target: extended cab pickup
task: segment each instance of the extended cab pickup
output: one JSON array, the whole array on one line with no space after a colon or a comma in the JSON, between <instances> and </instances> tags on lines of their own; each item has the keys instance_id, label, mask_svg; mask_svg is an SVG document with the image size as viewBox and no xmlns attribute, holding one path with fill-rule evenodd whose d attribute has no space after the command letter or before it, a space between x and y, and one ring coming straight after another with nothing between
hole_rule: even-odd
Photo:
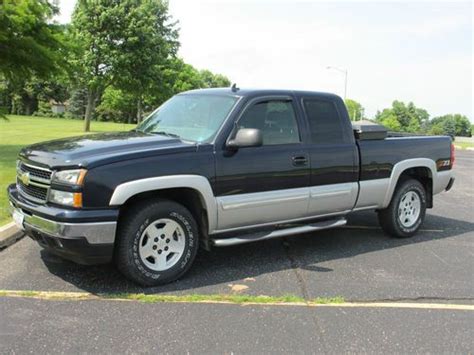
<instances>
[{"instance_id":1,"label":"extended cab pickup","mask_svg":"<svg viewBox=\"0 0 474 355\"><path fill-rule=\"evenodd\" d=\"M281 90L246 90L221 88L190 91L174 96L130 132L91 135L36 144L22 149L17 164L17 181L8 188L13 217L29 236L54 253L80 263L99 263L113 260L125 276L142 285L157 285L177 279L190 268L200 245L206 249L216 246L226 246L342 226L348 213L363 210L376 210L384 232L396 237L410 237L420 228L427 208L433 207L433 195L452 188L454 153L450 137L389 137L383 127L364 125L352 126L342 99L334 94Z\"/></svg>"}]
</instances>

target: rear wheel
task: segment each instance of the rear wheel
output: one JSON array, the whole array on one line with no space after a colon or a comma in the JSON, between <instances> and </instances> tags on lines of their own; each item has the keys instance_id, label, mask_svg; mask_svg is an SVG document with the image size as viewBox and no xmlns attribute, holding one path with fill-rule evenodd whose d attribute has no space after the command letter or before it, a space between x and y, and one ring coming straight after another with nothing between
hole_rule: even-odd
<instances>
[{"instance_id":1,"label":"rear wheel","mask_svg":"<svg viewBox=\"0 0 474 355\"><path fill-rule=\"evenodd\" d=\"M128 278L135 282L144 286L154 286L174 281L183 275L190 267L193 262L198 250L198 227L192 215L184 206L169 200L162 199L139 203L129 210L119 228L115 259L118 269Z\"/></svg>"},{"instance_id":2,"label":"rear wheel","mask_svg":"<svg viewBox=\"0 0 474 355\"><path fill-rule=\"evenodd\" d=\"M424 220L426 209L426 192L423 186L419 181L413 179L409 179L400 183L395 191L391 201L388 207L378 212L379 222L383 230L391 236L399 238L405 238L413 236L417 232Z\"/></svg>"}]
</instances>

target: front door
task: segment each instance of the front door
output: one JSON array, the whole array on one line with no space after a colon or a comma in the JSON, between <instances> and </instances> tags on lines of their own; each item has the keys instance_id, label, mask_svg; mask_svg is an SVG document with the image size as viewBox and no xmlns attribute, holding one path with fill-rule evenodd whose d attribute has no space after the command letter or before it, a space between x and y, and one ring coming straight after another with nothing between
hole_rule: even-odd
<instances>
[{"instance_id":1,"label":"front door","mask_svg":"<svg viewBox=\"0 0 474 355\"><path fill-rule=\"evenodd\" d=\"M253 147L241 148L234 152L224 150L216 153L216 178L218 210L218 227L220 231L242 227L259 226L269 223L292 220L306 216L308 209L309 185L310 179L309 156L301 141L299 120L292 97L268 97L252 100L246 107L237 122L237 128L256 128L261 130L263 134L263 145L259 147Z\"/></svg>"}]
</instances>

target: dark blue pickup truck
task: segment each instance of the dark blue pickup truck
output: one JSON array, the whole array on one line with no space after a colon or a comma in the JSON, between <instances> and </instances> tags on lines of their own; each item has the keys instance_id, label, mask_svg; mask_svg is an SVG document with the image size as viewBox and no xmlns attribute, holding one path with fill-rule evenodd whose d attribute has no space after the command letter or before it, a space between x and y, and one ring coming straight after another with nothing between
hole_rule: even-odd
<instances>
[{"instance_id":1,"label":"dark blue pickup truck","mask_svg":"<svg viewBox=\"0 0 474 355\"><path fill-rule=\"evenodd\" d=\"M143 285L156 285L178 279L190 268L200 245L207 249L344 226L348 212L364 210L377 210L383 231L395 237L411 237L424 221L426 208L433 207L433 195L450 189L454 181L453 173L454 153L450 137L392 137L380 126L352 126L342 99L334 94L283 90L250 90L221 88L190 91L174 96L130 132L91 135L36 144L22 149L17 162L17 181L7 189L14 219L29 236L54 253L77 262L89 264L113 261L126 277Z\"/></svg>"}]
</instances>

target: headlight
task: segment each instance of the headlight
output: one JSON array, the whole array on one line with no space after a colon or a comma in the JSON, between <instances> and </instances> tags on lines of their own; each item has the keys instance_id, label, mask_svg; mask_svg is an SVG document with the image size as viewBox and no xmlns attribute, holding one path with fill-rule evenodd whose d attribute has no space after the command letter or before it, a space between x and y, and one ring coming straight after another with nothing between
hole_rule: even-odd
<instances>
[{"instance_id":1,"label":"headlight","mask_svg":"<svg viewBox=\"0 0 474 355\"><path fill-rule=\"evenodd\" d=\"M71 185L82 185L84 178L86 174L87 170L83 169L77 169L73 170L69 170L57 171L54 173L53 180L55 182Z\"/></svg>"},{"instance_id":2,"label":"headlight","mask_svg":"<svg viewBox=\"0 0 474 355\"><path fill-rule=\"evenodd\" d=\"M51 189L49 195L49 201L57 204L69 206L78 208L82 207L82 193L62 191Z\"/></svg>"}]
</instances>

